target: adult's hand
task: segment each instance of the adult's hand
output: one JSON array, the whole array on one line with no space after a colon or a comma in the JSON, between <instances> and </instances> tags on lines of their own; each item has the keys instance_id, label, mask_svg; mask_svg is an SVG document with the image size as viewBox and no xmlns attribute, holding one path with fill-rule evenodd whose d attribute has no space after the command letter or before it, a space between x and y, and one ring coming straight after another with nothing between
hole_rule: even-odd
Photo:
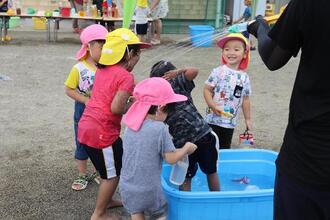
<instances>
[{"instance_id":1,"label":"adult's hand","mask_svg":"<svg viewBox=\"0 0 330 220\"><path fill-rule=\"evenodd\" d=\"M262 15L258 15L255 19L256 20L252 22L248 25L247 30L249 33L253 35L257 38L258 38L258 29L260 25L269 27L267 22Z\"/></svg>"}]
</instances>

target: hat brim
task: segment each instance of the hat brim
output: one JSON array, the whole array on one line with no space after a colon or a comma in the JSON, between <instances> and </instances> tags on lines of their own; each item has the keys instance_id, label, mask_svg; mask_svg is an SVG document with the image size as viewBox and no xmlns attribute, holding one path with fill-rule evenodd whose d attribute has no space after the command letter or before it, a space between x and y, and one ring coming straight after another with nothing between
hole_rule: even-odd
<instances>
[{"instance_id":1,"label":"hat brim","mask_svg":"<svg viewBox=\"0 0 330 220\"><path fill-rule=\"evenodd\" d=\"M243 39L240 37L233 36L231 37L227 37L220 39L217 43L218 46L222 49L223 49L226 43L230 40L238 40L242 42L247 46L248 46L247 42Z\"/></svg>"},{"instance_id":2,"label":"hat brim","mask_svg":"<svg viewBox=\"0 0 330 220\"><path fill-rule=\"evenodd\" d=\"M144 49L149 48L153 45L149 43L138 42L140 43L128 44L131 45L138 45L140 49Z\"/></svg>"},{"instance_id":3,"label":"hat brim","mask_svg":"<svg viewBox=\"0 0 330 220\"><path fill-rule=\"evenodd\" d=\"M187 97L183 95L177 94L174 93L172 97L166 100L166 103L161 103L164 105L171 103L180 102L186 101L187 99Z\"/></svg>"}]
</instances>

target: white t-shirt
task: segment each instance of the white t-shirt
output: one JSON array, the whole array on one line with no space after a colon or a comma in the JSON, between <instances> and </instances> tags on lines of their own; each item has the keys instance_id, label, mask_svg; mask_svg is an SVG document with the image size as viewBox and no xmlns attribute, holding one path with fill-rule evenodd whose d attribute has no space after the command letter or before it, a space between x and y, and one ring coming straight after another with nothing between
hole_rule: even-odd
<instances>
[{"instance_id":1,"label":"white t-shirt","mask_svg":"<svg viewBox=\"0 0 330 220\"><path fill-rule=\"evenodd\" d=\"M147 7L144 8L140 7L136 7L135 12L135 23L138 24L144 24L148 23L148 14L150 13L150 9Z\"/></svg>"},{"instance_id":2,"label":"white t-shirt","mask_svg":"<svg viewBox=\"0 0 330 220\"><path fill-rule=\"evenodd\" d=\"M214 69L213 70L209 77L204 83L214 88L213 92L214 92L213 100L216 104L219 109L232 113L233 117L229 117L221 116L215 114L211 112L206 115L205 119L207 123L227 128L235 128L236 124L236 120L238 115L240 111L244 96L250 96L251 92L251 87L249 77L246 72L238 70L231 69L225 65L224 65Z\"/></svg>"}]
</instances>

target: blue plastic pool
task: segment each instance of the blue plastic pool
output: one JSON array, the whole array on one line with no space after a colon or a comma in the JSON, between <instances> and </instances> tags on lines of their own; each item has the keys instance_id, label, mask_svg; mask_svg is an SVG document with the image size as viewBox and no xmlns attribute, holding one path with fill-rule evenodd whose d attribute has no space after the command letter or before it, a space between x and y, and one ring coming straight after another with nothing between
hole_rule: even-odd
<instances>
[{"instance_id":1,"label":"blue plastic pool","mask_svg":"<svg viewBox=\"0 0 330 220\"><path fill-rule=\"evenodd\" d=\"M199 169L192 182L192 192L180 192L177 187L169 182L169 178L171 166L167 164L163 165L162 183L163 189L168 201L169 209L168 216L169 220L200 220L204 219L211 220L241 220L245 219L262 220L272 220L273 216L273 191L276 168L274 163L277 157L277 153L269 150L253 149L246 150L220 150L220 159L218 163L218 171L220 178L221 188L222 192L209 192L207 186L206 177ZM247 182L238 181L243 178L247 179Z\"/></svg>"}]
</instances>

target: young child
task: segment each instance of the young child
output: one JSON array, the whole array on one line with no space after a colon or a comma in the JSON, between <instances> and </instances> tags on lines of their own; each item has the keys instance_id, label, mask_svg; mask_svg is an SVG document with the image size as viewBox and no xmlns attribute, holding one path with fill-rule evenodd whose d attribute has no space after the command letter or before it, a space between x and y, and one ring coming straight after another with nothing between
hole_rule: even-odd
<instances>
[{"instance_id":1,"label":"young child","mask_svg":"<svg viewBox=\"0 0 330 220\"><path fill-rule=\"evenodd\" d=\"M251 131L250 102L249 97L251 93L251 87L249 77L244 70L247 69L249 62L249 45L247 40L241 33L232 33L223 38L218 42L218 46L222 49L222 65L214 69L205 83L204 92L204 97L208 106L211 111L207 113L205 120L209 123L215 133L218 135L221 149L226 149L230 148L237 117L238 116L240 107L242 107L243 112L247 129Z\"/></svg>"},{"instance_id":2,"label":"young child","mask_svg":"<svg viewBox=\"0 0 330 220\"><path fill-rule=\"evenodd\" d=\"M145 42L146 40L146 36L148 28L148 16L150 13L150 11L148 5L148 1L146 0L137 0L137 5L135 11L135 29L136 33L141 41Z\"/></svg>"},{"instance_id":3,"label":"young child","mask_svg":"<svg viewBox=\"0 0 330 220\"><path fill-rule=\"evenodd\" d=\"M188 170L184 184L180 186L180 190L189 191L191 190L191 180L196 174L198 166L199 165L202 171L207 175L208 185L210 191L220 191L220 185L217 170L217 162L218 156L216 146L216 137L211 133L211 129L199 113L193 102L191 93L195 86L194 81L193 81L198 74L198 70L194 68L177 69L172 63L164 61L160 61L153 66L151 72L150 77L163 77L169 81L174 91L179 94L185 95L188 99L187 101L174 104L174 111L170 112L165 122L169 125L169 129L170 133L173 137L173 141L176 148L180 148L187 142L191 142L197 145L198 149L193 154L189 156L189 165Z\"/></svg>"},{"instance_id":4,"label":"young child","mask_svg":"<svg viewBox=\"0 0 330 220\"><path fill-rule=\"evenodd\" d=\"M144 214L149 213L152 219L165 219L167 210L166 201L161 188L161 182L162 160L172 164L183 158L187 154L191 154L196 150L197 146L188 142L180 149L176 150L174 146L166 125L163 123L171 109L171 103L181 102L187 100L187 97L174 93L170 85L165 79L158 77L154 77L142 81L136 85L133 94L135 101L123 118L123 122L127 125L123 140L123 164L120 182L120 192L124 206L131 215L133 220L144 219Z\"/></svg>"},{"instance_id":5,"label":"young child","mask_svg":"<svg viewBox=\"0 0 330 220\"><path fill-rule=\"evenodd\" d=\"M122 157L122 142L119 136L120 132L122 115L125 111L127 101L133 91L134 83L134 75L130 73L139 60L140 49L151 46L148 44L141 43L136 35L130 30L124 28L120 28L107 34L106 42L102 49L101 55L95 77L92 95L86 106L84 113L78 124L78 140L84 145L86 152L102 178L94 212L91 218L92 220L103 219L109 219L110 217L106 215L106 208L121 206L122 202L112 199L112 198L118 184L120 174Z\"/></svg>"},{"instance_id":6,"label":"young child","mask_svg":"<svg viewBox=\"0 0 330 220\"><path fill-rule=\"evenodd\" d=\"M95 24L84 29L80 36L82 46L76 55L78 62L72 69L65 83L65 93L75 101L74 120L74 126L76 147L75 156L79 173L79 176L74 181L72 185L72 189L77 190L82 190L86 188L89 180L93 179L97 180L95 173L90 177L86 174L87 162L88 156L84 148L77 139L77 131L78 123L82 115L85 108L85 105L88 101L90 97L93 85L94 78L96 70L96 64L98 63L101 53L101 49L105 41L106 36L108 32L103 26Z\"/></svg>"},{"instance_id":7,"label":"young child","mask_svg":"<svg viewBox=\"0 0 330 220\"><path fill-rule=\"evenodd\" d=\"M251 4L252 6L252 0L244 0L244 4L246 7L244 11L242 16L237 20L233 22L234 24L237 23L241 22L242 20L247 21L251 20L252 16L252 9ZM249 40L250 44L250 50L255 50L256 48L252 45L252 41L250 39L249 33L246 31L242 32L242 34Z\"/></svg>"},{"instance_id":8,"label":"young child","mask_svg":"<svg viewBox=\"0 0 330 220\"><path fill-rule=\"evenodd\" d=\"M4 19L0 19L0 30L2 30L3 28L4 32L1 41L3 42L7 41L11 41L13 39L8 35L9 23L9 17L5 17ZM0 0L0 13L5 13L7 12L9 8L9 4L8 0Z\"/></svg>"}]
</instances>

